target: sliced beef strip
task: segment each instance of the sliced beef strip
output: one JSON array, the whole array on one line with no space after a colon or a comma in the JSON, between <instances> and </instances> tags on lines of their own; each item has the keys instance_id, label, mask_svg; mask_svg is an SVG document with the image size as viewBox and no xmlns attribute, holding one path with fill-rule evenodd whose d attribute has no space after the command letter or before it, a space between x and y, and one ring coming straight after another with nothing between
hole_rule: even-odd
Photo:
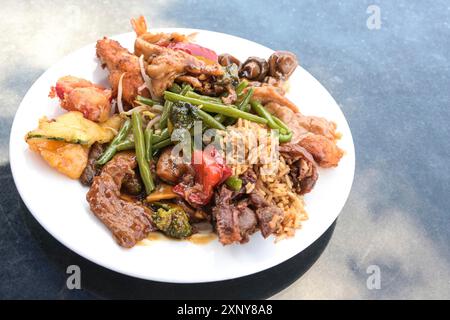
<instances>
[{"instance_id":1,"label":"sliced beef strip","mask_svg":"<svg viewBox=\"0 0 450 320\"><path fill-rule=\"evenodd\" d=\"M79 179L82 184L87 186L91 185L95 176L99 174L101 170L100 166L96 165L96 161L102 154L105 150L107 145L106 144L102 144L95 142L91 147L89 152L87 164L82 174Z\"/></svg>"},{"instance_id":2,"label":"sliced beef strip","mask_svg":"<svg viewBox=\"0 0 450 320\"><path fill-rule=\"evenodd\" d=\"M239 219L239 226L241 238L240 243L245 243L249 241L249 236L255 232L257 228L257 219L253 210L248 207L248 201L244 200L239 202L236 206L239 212L238 221Z\"/></svg>"},{"instance_id":3,"label":"sliced beef strip","mask_svg":"<svg viewBox=\"0 0 450 320\"><path fill-rule=\"evenodd\" d=\"M216 204L212 210L213 216L216 222L216 229L221 243L225 245L237 242L244 243L249 241L249 235L255 232L257 225L257 220L254 212L248 206L248 201L244 200L235 204L231 203L231 199L233 192L223 185L218 193L216 193Z\"/></svg>"},{"instance_id":4,"label":"sliced beef strip","mask_svg":"<svg viewBox=\"0 0 450 320\"><path fill-rule=\"evenodd\" d=\"M259 227L264 238L266 238L277 231L282 220L283 216L283 211L278 207L267 202L261 195L256 192L252 192L249 197L250 201L254 207Z\"/></svg>"},{"instance_id":5,"label":"sliced beef strip","mask_svg":"<svg viewBox=\"0 0 450 320\"><path fill-rule=\"evenodd\" d=\"M149 232L157 230L152 222L150 209L136 201L128 201L120 197L120 189L125 176L134 170L137 164L135 154L127 152L118 154L104 166L99 176L95 177L91 187L86 196L88 202L91 210L105 225L112 233L117 243L123 247L129 248L134 246L138 242L147 236Z\"/></svg>"}]
</instances>

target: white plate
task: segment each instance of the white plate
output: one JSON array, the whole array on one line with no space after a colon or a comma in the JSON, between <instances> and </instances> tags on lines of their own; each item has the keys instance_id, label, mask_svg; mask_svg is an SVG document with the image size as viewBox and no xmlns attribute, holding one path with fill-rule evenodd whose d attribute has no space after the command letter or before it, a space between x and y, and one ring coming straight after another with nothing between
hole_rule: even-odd
<instances>
[{"instance_id":1,"label":"white plate","mask_svg":"<svg viewBox=\"0 0 450 320\"><path fill-rule=\"evenodd\" d=\"M19 192L29 210L44 228L64 245L84 257L98 264L121 273L140 278L167 282L190 283L224 280L243 276L258 272L279 264L300 252L321 236L337 217L345 203L352 185L355 162L354 147L349 127L339 107L325 88L306 71L299 66L291 78L288 97L297 104L304 114L322 116L337 123L343 137L339 144L346 152L337 168L319 171L319 179L313 191L305 197L309 219L293 238L274 243L274 238L264 240L259 232L251 237L250 243L223 247L217 240L201 245L185 241L157 240L148 245L125 249L118 246L105 226L90 212L86 199L87 188L52 169L36 154L29 150L24 140L25 133L37 127L38 119L45 115L51 117L62 113L57 100L48 98L49 88L63 75L75 75L107 86L107 72L100 67L95 52L95 44L91 44L66 57L48 70L36 81L26 94L15 116L10 139L10 159L13 176ZM153 31L189 33L198 32L196 42L212 49L219 53L228 52L243 61L249 56L269 57L273 51L259 44L233 36L214 32L190 29L157 29ZM135 37L131 32L113 37L132 51Z\"/></svg>"}]
</instances>

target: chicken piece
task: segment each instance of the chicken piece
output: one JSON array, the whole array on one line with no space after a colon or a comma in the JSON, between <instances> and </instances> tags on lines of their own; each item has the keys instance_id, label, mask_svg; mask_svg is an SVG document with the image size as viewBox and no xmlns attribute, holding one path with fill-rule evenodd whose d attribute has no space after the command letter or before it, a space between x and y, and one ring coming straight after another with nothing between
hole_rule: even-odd
<instances>
[{"instance_id":1,"label":"chicken piece","mask_svg":"<svg viewBox=\"0 0 450 320\"><path fill-rule=\"evenodd\" d=\"M122 82L122 99L125 105L129 107L134 106L137 94L147 97L151 96L147 89L143 89L140 93L139 89L143 87L144 83L141 73L139 63L139 58L131 53L120 45L117 41L106 38L97 41L96 50L97 55L101 61L106 66L110 73L109 77L109 81L113 90L113 96L116 98L120 79L123 73L124 75Z\"/></svg>"},{"instance_id":2,"label":"chicken piece","mask_svg":"<svg viewBox=\"0 0 450 320\"><path fill-rule=\"evenodd\" d=\"M136 201L129 201L122 197L120 191L126 175L132 173L137 164L134 154L126 152L118 154L104 166L100 175L95 177L91 187L86 196L88 202L91 210L105 225L112 232L117 243L123 247L128 248L132 247L139 241L146 237L149 232L157 230L152 221L152 213L150 209Z\"/></svg>"},{"instance_id":3,"label":"chicken piece","mask_svg":"<svg viewBox=\"0 0 450 320\"><path fill-rule=\"evenodd\" d=\"M253 99L260 101L264 105L271 102L277 103L278 105L285 106L292 110L294 112L300 112L297 106L283 95L284 94L283 90L277 87L272 86L268 85L263 85L265 86L254 87Z\"/></svg>"},{"instance_id":4,"label":"chicken piece","mask_svg":"<svg viewBox=\"0 0 450 320\"><path fill-rule=\"evenodd\" d=\"M147 26L144 18L141 16L137 19L132 19L131 23L136 33L137 37L135 44L135 55L138 56L144 55L145 59L148 63L146 72L151 79L152 92L155 97L161 97L164 91L171 86L175 79L184 75L197 76L201 75L214 76L220 76L224 74L222 67L216 62L198 58L182 50L171 49L171 46L177 43L183 42L188 44L189 38L185 36L175 33L168 34L160 33L154 34L147 31ZM199 82L195 82L198 88ZM191 83L194 80L189 79Z\"/></svg>"},{"instance_id":5,"label":"chicken piece","mask_svg":"<svg viewBox=\"0 0 450 320\"><path fill-rule=\"evenodd\" d=\"M320 167L336 167L343 155L343 151L336 145L336 141L340 136L336 131L336 124L323 118L303 115L298 112L294 112L289 108L273 102L265 105L268 111L276 116L284 122L294 132L291 141L285 145L298 145L306 149L313 157Z\"/></svg>"},{"instance_id":6,"label":"chicken piece","mask_svg":"<svg viewBox=\"0 0 450 320\"><path fill-rule=\"evenodd\" d=\"M312 156L306 149L297 144L284 144L280 146L280 152L282 156L286 159L289 164L290 170L289 174L292 180L296 193L300 194L300 195L308 193L312 190L318 178L317 165Z\"/></svg>"},{"instance_id":7,"label":"chicken piece","mask_svg":"<svg viewBox=\"0 0 450 320\"><path fill-rule=\"evenodd\" d=\"M155 96L160 97L167 88L171 86L175 79L186 74L195 75L221 76L223 73L222 67L217 63L208 63L180 50L175 50L157 45L144 40L138 37L135 42L135 54L138 56L143 55L148 62L146 71L151 80L152 86Z\"/></svg>"},{"instance_id":8,"label":"chicken piece","mask_svg":"<svg viewBox=\"0 0 450 320\"><path fill-rule=\"evenodd\" d=\"M59 78L55 86L50 89L49 97L53 98L57 96L60 100L62 108L71 111L80 111L86 119L98 122L106 121L109 117L111 106L111 90L106 89L87 80L75 77L70 75Z\"/></svg>"}]
</instances>

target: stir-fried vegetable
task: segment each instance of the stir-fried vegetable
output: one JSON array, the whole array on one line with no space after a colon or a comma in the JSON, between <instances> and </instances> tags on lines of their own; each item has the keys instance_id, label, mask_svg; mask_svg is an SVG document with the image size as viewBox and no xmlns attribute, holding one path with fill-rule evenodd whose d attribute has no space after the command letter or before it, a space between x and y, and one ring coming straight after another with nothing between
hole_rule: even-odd
<instances>
[{"instance_id":1,"label":"stir-fried vegetable","mask_svg":"<svg viewBox=\"0 0 450 320\"><path fill-rule=\"evenodd\" d=\"M236 90L235 90L237 95L240 95L243 91L248 85L248 81L244 79L244 80L241 81L236 88Z\"/></svg>"},{"instance_id":2,"label":"stir-fried vegetable","mask_svg":"<svg viewBox=\"0 0 450 320\"><path fill-rule=\"evenodd\" d=\"M255 110L262 118L263 116L266 120L267 118L268 123L267 123L270 128L275 130L279 130L279 140L281 143L288 142L292 139L293 133L281 120L277 118L266 110L259 101L251 101L251 105L254 111Z\"/></svg>"},{"instance_id":3,"label":"stir-fried vegetable","mask_svg":"<svg viewBox=\"0 0 450 320\"><path fill-rule=\"evenodd\" d=\"M210 127L215 129L224 130L226 129L224 125L223 125L213 117L207 113L203 111L199 108L195 108L194 110L193 108L193 113L200 119L202 120L204 124L208 125Z\"/></svg>"},{"instance_id":4,"label":"stir-fried vegetable","mask_svg":"<svg viewBox=\"0 0 450 320\"><path fill-rule=\"evenodd\" d=\"M202 110L208 112L218 113L235 118L240 118L248 120L253 122L265 124L267 123L267 120L256 115L239 110L235 107L228 105L221 104L209 102L176 94L165 90L165 99L171 101L176 102L178 101L183 102L187 102L196 105L202 105Z\"/></svg>"},{"instance_id":5,"label":"stir-fried vegetable","mask_svg":"<svg viewBox=\"0 0 450 320\"><path fill-rule=\"evenodd\" d=\"M170 114L170 120L173 125L175 129L184 129L189 130L194 127L194 122L200 118L194 112L194 108L190 103L184 102L176 102Z\"/></svg>"},{"instance_id":6,"label":"stir-fried vegetable","mask_svg":"<svg viewBox=\"0 0 450 320\"><path fill-rule=\"evenodd\" d=\"M96 142L103 143L109 142L113 139L114 135L113 131L118 130L119 127L122 121L118 116L114 116L109 119L103 124L99 124L85 118L81 112L71 111L59 116L55 119L48 119L44 117L39 120L38 129L31 131L27 134L25 139L41 138L50 140L63 141L70 143L82 144L89 146Z\"/></svg>"},{"instance_id":7,"label":"stir-fried vegetable","mask_svg":"<svg viewBox=\"0 0 450 320\"><path fill-rule=\"evenodd\" d=\"M168 139L161 140L160 142L156 143L152 146L152 149L155 151L163 148L172 144L171 138L166 138Z\"/></svg>"},{"instance_id":8,"label":"stir-fried vegetable","mask_svg":"<svg viewBox=\"0 0 450 320\"><path fill-rule=\"evenodd\" d=\"M147 161L151 161L153 157L152 152L152 146L153 134L153 130L150 128L146 128L144 135L145 143L145 152L147 160Z\"/></svg>"},{"instance_id":9,"label":"stir-fried vegetable","mask_svg":"<svg viewBox=\"0 0 450 320\"><path fill-rule=\"evenodd\" d=\"M176 198L178 195L172 191L172 186L171 186L167 184L162 184L158 187L157 187L155 191L154 191L146 197L146 201L153 203L162 200L166 200Z\"/></svg>"},{"instance_id":10,"label":"stir-fried vegetable","mask_svg":"<svg viewBox=\"0 0 450 320\"><path fill-rule=\"evenodd\" d=\"M249 104L254 92L254 90L253 88L249 88L249 89L242 100L238 105L238 109L248 112L249 110L248 105L249 107Z\"/></svg>"},{"instance_id":11,"label":"stir-fried vegetable","mask_svg":"<svg viewBox=\"0 0 450 320\"><path fill-rule=\"evenodd\" d=\"M243 183L241 179L235 176L230 176L225 182L225 183L228 187L234 191L239 191L241 188Z\"/></svg>"},{"instance_id":12,"label":"stir-fried vegetable","mask_svg":"<svg viewBox=\"0 0 450 320\"><path fill-rule=\"evenodd\" d=\"M155 144L170 137L170 134L168 128L164 128L160 133L159 135L158 135L154 133L152 139L152 143Z\"/></svg>"},{"instance_id":13,"label":"stir-fried vegetable","mask_svg":"<svg viewBox=\"0 0 450 320\"><path fill-rule=\"evenodd\" d=\"M284 129L277 125L272 116L262 105L259 101L253 100L251 103L252 109L260 116L264 118L268 121L267 124L271 129L276 129L280 130L280 133L287 133Z\"/></svg>"},{"instance_id":14,"label":"stir-fried vegetable","mask_svg":"<svg viewBox=\"0 0 450 320\"><path fill-rule=\"evenodd\" d=\"M226 165L224 160L218 151L214 147L203 150L194 150L192 158L192 165L195 171L195 181L197 185L197 188L192 188L182 183L177 184L173 189L173 191L181 196L191 204L200 205L204 205L209 202L213 194L214 187L223 182L232 175L231 168Z\"/></svg>"},{"instance_id":15,"label":"stir-fried vegetable","mask_svg":"<svg viewBox=\"0 0 450 320\"><path fill-rule=\"evenodd\" d=\"M133 133L135 141L135 147L136 157L139 167L139 171L146 190L146 193L149 194L153 191L155 187L150 169L149 163L146 158L145 142L144 135L142 127L142 120L141 116L138 112L132 113L132 121Z\"/></svg>"},{"instance_id":16,"label":"stir-fried vegetable","mask_svg":"<svg viewBox=\"0 0 450 320\"><path fill-rule=\"evenodd\" d=\"M159 103L155 101L149 98L148 98L138 95L136 98L137 101L141 103L149 106L153 106L158 104Z\"/></svg>"},{"instance_id":17,"label":"stir-fried vegetable","mask_svg":"<svg viewBox=\"0 0 450 320\"><path fill-rule=\"evenodd\" d=\"M168 90L175 93L181 93L182 89L182 87L176 83L173 83L169 89Z\"/></svg>"},{"instance_id":18,"label":"stir-fried vegetable","mask_svg":"<svg viewBox=\"0 0 450 320\"><path fill-rule=\"evenodd\" d=\"M135 144L134 141L126 140L116 145L116 151L120 151L131 150L135 148Z\"/></svg>"},{"instance_id":19,"label":"stir-fried vegetable","mask_svg":"<svg viewBox=\"0 0 450 320\"><path fill-rule=\"evenodd\" d=\"M163 208L159 208L157 211L152 214L153 221L158 229L165 233L167 235L174 238L186 238L192 234L192 228L189 222L189 218L187 214L182 210L178 208L171 208L167 210Z\"/></svg>"},{"instance_id":20,"label":"stir-fried vegetable","mask_svg":"<svg viewBox=\"0 0 450 320\"><path fill-rule=\"evenodd\" d=\"M131 128L131 123L130 119L127 119L122 126L120 130L117 135L113 139L108 147L102 155L96 162L99 165L103 165L107 162L114 156L117 151L117 145L119 144L125 139L129 132Z\"/></svg>"},{"instance_id":21,"label":"stir-fried vegetable","mask_svg":"<svg viewBox=\"0 0 450 320\"><path fill-rule=\"evenodd\" d=\"M188 97L194 98L211 102L220 103L218 104L222 103L222 100L220 98L207 96L203 95L201 95L193 91L191 91L186 94L187 98Z\"/></svg>"},{"instance_id":22,"label":"stir-fried vegetable","mask_svg":"<svg viewBox=\"0 0 450 320\"><path fill-rule=\"evenodd\" d=\"M160 124L160 128L163 129L167 127L169 115L170 115L173 104L173 102L169 101L166 100L163 107L163 112L162 112L159 124Z\"/></svg>"},{"instance_id":23,"label":"stir-fried vegetable","mask_svg":"<svg viewBox=\"0 0 450 320\"><path fill-rule=\"evenodd\" d=\"M229 85L235 87L239 85L238 66L233 63L224 67L224 73L222 77L217 80L217 84L226 86Z\"/></svg>"}]
</instances>

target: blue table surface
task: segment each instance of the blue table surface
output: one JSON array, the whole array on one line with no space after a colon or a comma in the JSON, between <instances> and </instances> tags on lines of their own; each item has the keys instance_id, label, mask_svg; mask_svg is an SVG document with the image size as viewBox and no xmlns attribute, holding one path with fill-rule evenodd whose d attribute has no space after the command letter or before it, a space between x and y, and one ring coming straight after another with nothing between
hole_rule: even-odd
<instances>
[{"instance_id":1,"label":"blue table surface","mask_svg":"<svg viewBox=\"0 0 450 320\"><path fill-rule=\"evenodd\" d=\"M67 54L106 35L113 35L130 30L129 17L145 14L151 27L190 27L223 32L253 40L274 49L288 50L296 53L302 65L327 88L343 110L351 128L356 150L356 171L352 191L339 219L329 244L314 266L296 282L272 297L292 299L313 298L374 299L405 298L450 298L450 197L449 190L450 130L450 3L444 0L426 1L221 1L2 1L0 15L0 192L0 298L106 298L90 290L69 290L66 286L66 273L60 262L70 264L73 256L63 247L53 250L48 246L59 247L33 219L19 197L11 176L8 155L9 134L15 112L27 90L44 71ZM368 29L366 22L370 15L366 10L372 3L380 8L381 24L380 29ZM379 289L367 285L372 270L379 270L381 280ZM55 255L68 255L65 259Z\"/></svg>"}]
</instances>

